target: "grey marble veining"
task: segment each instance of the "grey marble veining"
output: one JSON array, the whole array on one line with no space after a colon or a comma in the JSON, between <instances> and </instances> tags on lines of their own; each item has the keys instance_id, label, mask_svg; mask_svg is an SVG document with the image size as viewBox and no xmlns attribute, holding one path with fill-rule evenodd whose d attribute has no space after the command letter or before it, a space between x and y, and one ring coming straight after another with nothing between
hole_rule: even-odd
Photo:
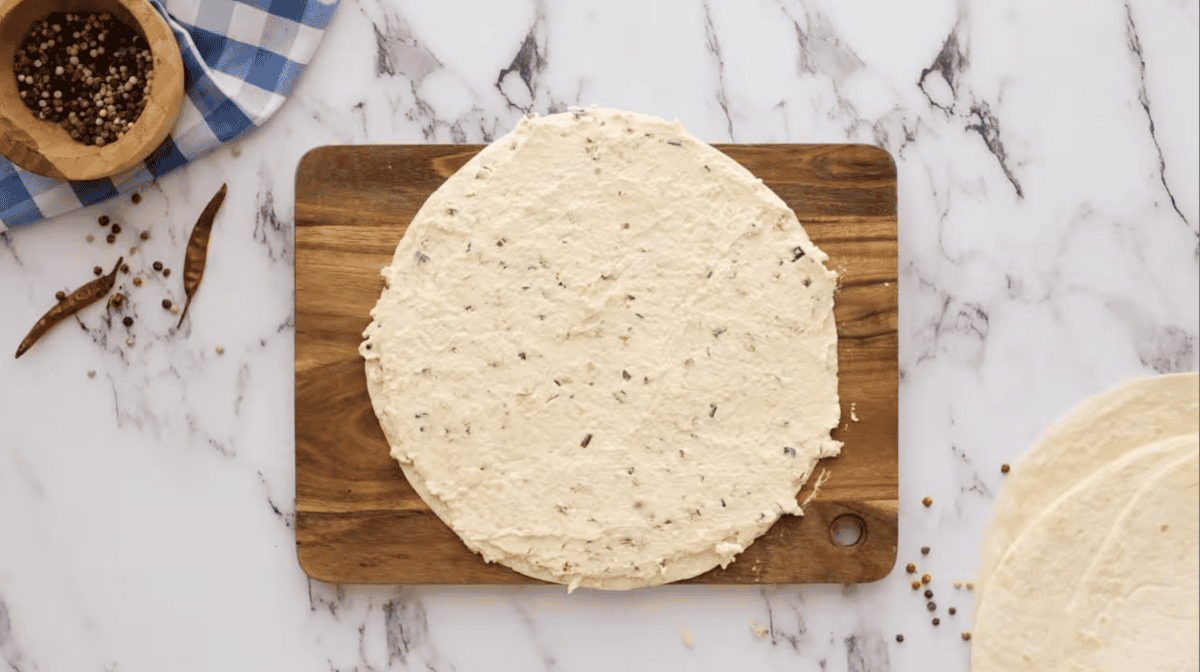
<instances>
[{"instance_id":1,"label":"grey marble veining","mask_svg":"<svg viewBox=\"0 0 1200 672\"><path fill-rule=\"evenodd\" d=\"M324 42L289 102L264 129L147 187L143 203L113 202L0 236L0 343L14 349L59 290L81 285L122 254L148 281L135 291L132 328L98 305L57 329L19 360L0 360L0 660L15 671L196 669L409 670L801 669L855 671L968 669L971 592L953 583L971 580L991 501L1003 485L999 465L1014 461L1050 424L1083 398L1136 376L1196 369L1200 296L1199 3L983 1L906 3L753 2L467 2L452 6L408 0L343 0ZM489 143L528 113L546 114L593 103L679 119L700 137L717 142L863 142L886 148L899 173L901 543L896 571L878 583L856 586L672 587L628 593L565 592L545 587L330 586L306 578L295 561L293 435L293 207L295 166L307 149L327 143ZM230 184L203 285L182 327L158 302L183 300L180 284L145 272L154 259L181 270L184 243L199 211L222 183ZM931 573L939 627L902 568L910 560ZM87 240L104 213L131 231L118 246ZM129 256L139 230L152 236Z\"/></svg>"}]
</instances>

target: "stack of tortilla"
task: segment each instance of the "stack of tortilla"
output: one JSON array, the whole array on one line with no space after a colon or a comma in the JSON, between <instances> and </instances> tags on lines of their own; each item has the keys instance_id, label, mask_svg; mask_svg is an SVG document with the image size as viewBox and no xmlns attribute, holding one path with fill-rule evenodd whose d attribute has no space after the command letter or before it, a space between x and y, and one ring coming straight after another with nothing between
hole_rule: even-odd
<instances>
[{"instance_id":1,"label":"stack of tortilla","mask_svg":"<svg viewBox=\"0 0 1200 672\"><path fill-rule=\"evenodd\" d=\"M981 561L973 638L972 669L978 672L1009 670L1197 670L1198 637L1198 432L1198 376L1194 373L1143 378L1085 402L1041 439L1012 471L995 506Z\"/></svg>"}]
</instances>

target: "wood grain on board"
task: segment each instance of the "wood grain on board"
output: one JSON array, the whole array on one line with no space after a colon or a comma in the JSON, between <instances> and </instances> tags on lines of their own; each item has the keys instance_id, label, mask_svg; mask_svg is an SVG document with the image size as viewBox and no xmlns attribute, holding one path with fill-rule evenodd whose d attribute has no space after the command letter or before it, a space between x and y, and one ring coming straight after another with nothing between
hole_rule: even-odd
<instances>
[{"instance_id":1,"label":"wood grain on board","mask_svg":"<svg viewBox=\"0 0 1200 672\"><path fill-rule=\"evenodd\" d=\"M295 394L297 550L303 570L314 579L336 583L458 584L542 583L504 567L483 562L432 512L403 477L373 413L357 348L381 288L380 269L388 264L405 229L431 192L483 147L476 145L323 146L304 155L296 173L296 350ZM834 305L839 337L839 385L843 422L833 436L845 443L841 456L820 462L814 474L830 473L802 517L785 516L725 569L716 568L687 583L856 583L881 579L895 563L897 535L897 252L896 167L886 151L865 145L717 145L761 179L795 211L813 241L830 256L829 264L842 275ZM864 530L857 544L842 547L832 539L833 522L843 516ZM803 500L813 488L814 476L798 496Z\"/></svg>"}]
</instances>

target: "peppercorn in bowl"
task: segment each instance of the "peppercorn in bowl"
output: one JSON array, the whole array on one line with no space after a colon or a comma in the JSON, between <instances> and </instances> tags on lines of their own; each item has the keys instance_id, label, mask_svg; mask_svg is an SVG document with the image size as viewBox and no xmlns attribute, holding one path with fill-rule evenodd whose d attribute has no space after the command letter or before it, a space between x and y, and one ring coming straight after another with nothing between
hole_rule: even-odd
<instances>
[{"instance_id":1,"label":"peppercorn in bowl","mask_svg":"<svg viewBox=\"0 0 1200 672\"><path fill-rule=\"evenodd\" d=\"M178 45L165 19L145 0L0 0L0 153L25 170L49 177L74 180L88 180L114 175L139 163L160 145L174 125L182 102L184 73Z\"/></svg>"}]
</instances>

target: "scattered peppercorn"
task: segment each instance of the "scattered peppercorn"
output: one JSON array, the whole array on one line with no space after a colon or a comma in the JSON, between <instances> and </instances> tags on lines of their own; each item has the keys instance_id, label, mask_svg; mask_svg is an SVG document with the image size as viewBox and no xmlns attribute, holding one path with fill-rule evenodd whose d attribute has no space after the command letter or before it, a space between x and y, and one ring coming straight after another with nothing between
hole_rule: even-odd
<instances>
[{"instance_id":1,"label":"scattered peppercorn","mask_svg":"<svg viewBox=\"0 0 1200 672\"><path fill-rule=\"evenodd\" d=\"M126 341L127 346L131 347L136 343L136 339L133 337L129 337Z\"/></svg>"},{"instance_id":2,"label":"scattered peppercorn","mask_svg":"<svg viewBox=\"0 0 1200 672\"><path fill-rule=\"evenodd\" d=\"M93 271L94 275L99 276L103 274L103 270L100 266L96 265L98 266L94 266Z\"/></svg>"},{"instance_id":3,"label":"scattered peppercorn","mask_svg":"<svg viewBox=\"0 0 1200 672\"><path fill-rule=\"evenodd\" d=\"M94 235L90 234L89 233L86 237L86 242L91 243L95 241Z\"/></svg>"},{"instance_id":4,"label":"scattered peppercorn","mask_svg":"<svg viewBox=\"0 0 1200 672\"><path fill-rule=\"evenodd\" d=\"M901 634L897 634L895 638L898 643L902 643L904 640L904 636Z\"/></svg>"},{"instance_id":5,"label":"scattered peppercorn","mask_svg":"<svg viewBox=\"0 0 1200 672\"><path fill-rule=\"evenodd\" d=\"M927 588L924 592L924 596L927 598L932 598L933 596L933 591L928 589Z\"/></svg>"},{"instance_id":6,"label":"scattered peppercorn","mask_svg":"<svg viewBox=\"0 0 1200 672\"><path fill-rule=\"evenodd\" d=\"M954 607L949 607L948 612L951 616L956 614L956 608Z\"/></svg>"},{"instance_id":7,"label":"scattered peppercorn","mask_svg":"<svg viewBox=\"0 0 1200 672\"><path fill-rule=\"evenodd\" d=\"M926 546L925 546L920 549L921 554L923 555L927 555L930 551L930 547Z\"/></svg>"},{"instance_id":8,"label":"scattered peppercorn","mask_svg":"<svg viewBox=\"0 0 1200 672\"><path fill-rule=\"evenodd\" d=\"M55 296L56 296L56 300L60 301L60 302L64 300L66 297L66 295L64 291L58 291Z\"/></svg>"},{"instance_id":9,"label":"scattered peppercorn","mask_svg":"<svg viewBox=\"0 0 1200 672\"><path fill-rule=\"evenodd\" d=\"M927 609L932 612L936 610L936 605L933 601L929 601L927 604Z\"/></svg>"},{"instance_id":10,"label":"scattered peppercorn","mask_svg":"<svg viewBox=\"0 0 1200 672\"><path fill-rule=\"evenodd\" d=\"M134 277L133 280L133 284L136 286L140 286L144 283L141 277Z\"/></svg>"},{"instance_id":11,"label":"scattered peppercorn","mask_svg":"<svg viewBox=\"0 0 1200 672\"><path fill-rule=\"evenodd\" d=\"M962 639L965 641L969 641L971 638L971 633L968 631L963 631L961 634Z\"/></svg>"},{"instance_id":12,"label":"scattered peppercorn","mask_svg":"<svg viewBox=\"0 0 1200 672\"><path fill-rule=\"evenodd\" d=\"M114 234L120 234L121 232L121 228L119 224L115 223L114 223L111 228L111 232Z\"/></svg>"},{"instance_id":13,"label":"scattered peppercorn","mask_svg":"<svg viewBox=\"0 0 1200 672\"><path fill-rule=\"evenodd\" d=\"M106 237L106 241L110 244L111 244L115 243L116 239L115 235L110 233Z\"/></svg>"},{"instance_id":14,"label":"scattered peppercorn","mask_svg":"<svg viewBox=\"0 0 1200 672\"><path fill-rule=\"evenodd\" d=\"M136 205L140 203L142 199L141 195L138 193L134 193L131 197L132 203Z\"/></svg>"},{"instance_id":15,"label":"scattered peppercorn","mask_svg":"<svg viewBox=\"0 0 1200 672\"><path fill-rule=\"evenodd\" d=\"M165 277L169 277L171 273L171 269L169 268L164 268L162 272L163 276Z\"/></svg>"},{"instance_id":16,"label":"scattered peppercorn","mask_svg":"<svg viewBox=\"0 0 1200 672\"><path fill-rule=\"evenodd\" d=\"M932 624L937 627L940 623L940 619L936 617L932 619Z\"/></svg>"},{"instance_id":17,"label":"scattered peppercorn","mask_svg":"<svg viewBox=\"0 0 1200 672\"><path fill-rule=\"evenodd\" d=\"M962 583L960 582L954 582L953 585L955 589L961 589L962 587Z\"/></svg>"},{"instance_id":18,"label":"scattered peppercorn","mask_svg":"<svg viewBox=\"0 0 1200 672\"><path fill-rule=\"evenodd\" d=\"M162 302L162 307L165 309L169 310L172 306L173 305L170 299L163 299Z\"/></svg>"},{"instance_id":19,"label":"scattered peppercorn","mask_svg":"<svg viewBox=\"0 0 1200 672\"><path fill-rule=\"evenodd\" d=\"M161 271L163 267L163 265L160 261L157 261L153 262L152 266L155 271Z\"/></svg>"},{"instance_id":20,"label":"scattered peppercorn","mask_svg":"<svg viewBox=\"0 0 1200 672\"><path fill-rule=\"evenodd\" d=\"M932 498L927 496L922 499L922 502L925 507L930 507L933 502Z\"/></svg>"},{"instance_id":21,"label":"scattered peppercorn","mask_svg":"<svg viewBox=\"0 0 1200 672\"><path fill-rule=\"evenodd\" d=\"M219 354L223 354L225 350L223 346L224 345L218 345L214 348L218 355Z\"/></svg>"},{"instance_id":22,"label":"scattered peppercorn","mask_svg":"<svg viewBox=\"0 0 1200 672\"><path fill-rule=\"evenodd\" d=\"M129 327L133 325L134 321L132 317L128 316L124 317L123 322L124 326Z\"/></svg>"},{"instance_id":23,"label":"scattered peppercorn","mask_svg":"<svg viewBox=\"0 0 1200 672\"><path fill-rule=\"evenodd\" d=\"M1007 474L1010 470L1010 465L1006 463L1001 465L1000 469L1001 473Z\"/></svg>"},{"instance_id":24,"label":"scattered peppercorn","mask_svg":"<svg viewBox=\"0 0 1200 672\"><path fill-rule=\"evenodd\" d=\"M913 563L908 563L906 566L906 572L910 574L916 573L917 569L916 565Z\"/></svg>"},{"instance_id":25,"label":"scattered peppercorn","mask_svg":"<svg viewBox=\"0 0 1200 672\"><path fill-rule=\"evenodd\" d=\"M94 378L96 374L96 372L94 369L90 369L87 373L88 377L90 378Z\"/></svg>"},{"instance_id":26,"label":"scattered peppercorn","mask_svg":"<svg viewBox=\"0 0 1200 672\"><path fill-rule=\"evenodd\" d=\"M927 573L922 575L921 580L921 584L926 584L930 583L931 579L931 575Z\"/></svg>"},{"instance_id":27,"label":"scattered peppercorn","mask_svg":"<svg viewBox=\"0 0 1200 672\"><path fill-rule=\"evenodd\" d=\"M139 236L141 240L148 240L150 236L149 232L147 231L142 231Z\"/></svg>"},{"instance_id":28,"label":"scattered peppercorn","mask_svg":"<svg viewBox=\"0 0 1200 672\"><path fill-rule=\"evenodd\" d=\"M98 224L101 226L107 226L111 220L110 220L109 216L105 215L101 215L98 219Z\"/></svg>"},{"instance_id":29,"label":"scattered peppercorn","mask_svg":"<svg viewBox=\"0 0 1200 672\"><path fill-rule=\"evenodd\" d=\"M911 585L913 590L919 590L922 584L919 580L914 580Z\"/></svg>"},{"instance_id":30,"label":"scattered peppercorn","mask_svg":"<svg viewBox=\"0 0 1200 672\"><path fill-rule=\"evenodd\" d=\"M974 585L973 587L973 583L969 582L968 581L965 585L966 589L969 590L973 591Z\"/></svg>"}]
</instances>

